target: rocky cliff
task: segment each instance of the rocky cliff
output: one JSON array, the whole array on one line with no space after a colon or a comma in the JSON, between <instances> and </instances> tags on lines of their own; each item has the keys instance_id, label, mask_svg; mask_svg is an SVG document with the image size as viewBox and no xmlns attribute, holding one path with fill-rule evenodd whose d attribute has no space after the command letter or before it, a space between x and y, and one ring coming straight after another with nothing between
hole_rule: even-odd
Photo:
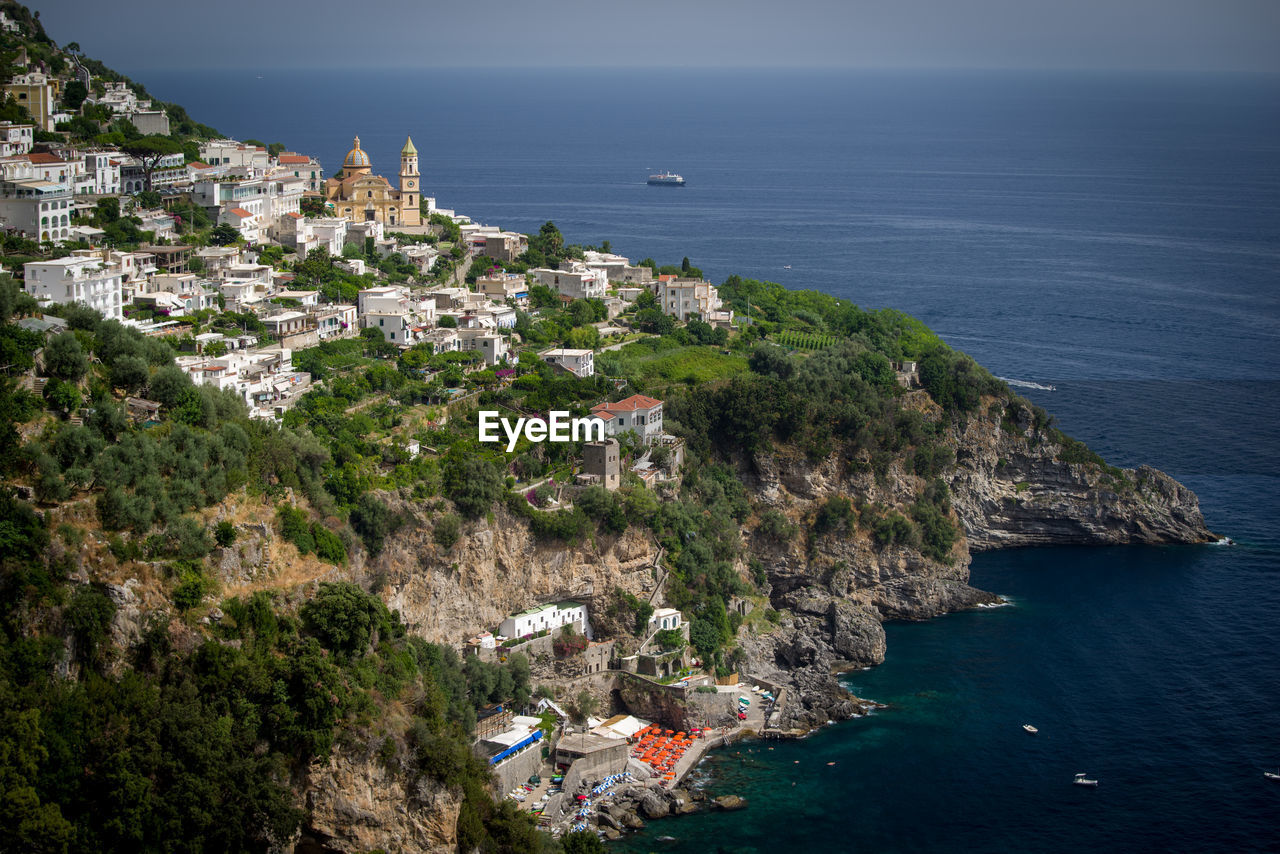
<instances>
[{"instance_id":1,"label":"rocky cliff","mask_svg":"<svg viewBox=\"0 0 1280 854\"><path fill-rule=\"evenodd\" d=\"M950 429L950 439L956 450L956 466L950 477L950 487L972 551L978 551L1012 546L1201 543L1217 539L1207 528L1195 494L1169 476L1148 466L1121 470L1090 463L1061 461L1065 445L1053 432L1035 424L1026 409L1013 409L1013 417L978 416Z\"/></svg>"},{"instance_id":2,"label":"rocky cliff","mask_svg":"<svg viewBox=\"0 0 1280 854\"><path fill-rule=\"evenodd\" d=\"M433 541L431 523L410 502L393 502L393 508L411 519L376 558L366 561L361 572L379 587L389 608L397 609L412 631L433 642L457 644L483 630L494 630L505 617L530 606L558 598L571 598L600 606L617 588L647 600L657 584L654 567L659 549L649 532L632 528L618 536L599 535L576 546L538 542L525 523L499 506L491 518L466 523L461 539L449 550ZM603 607L592 607L592 618L606 633L612 628Z\"/></svg>"},{"instance_id":3,"label":"rocky cliff","mask_svg":"<svg viewBox=\"0 0 1280 854\"><path fill-rule=\"evenodd\" d=\"M860 708L831 676L839 670L881 663L885 654L884 619L927 619L946 612L995 603L999 598L968 585L970 552L1013 546L1144 543L1205 543L1216 538L1206 527L1194 493L1156 469L1119 470L1094 462L1068 462L1062 438L1034 421L1031 411L1015 407L1012 418L991 400L981 414L949 426L945 433L956 463L942 474L951 491L951 515L962 531L946 560L937 560L910 546L878 546L868 531L857 529L824 535L812 532L814 510L832 496L846 496L859 503L906 511L924 488L924 480L905 471L899 459L877 478L863 459L842 460L833 454L817 463L785 449L739 462L739 471L760 504L783 512L799 534L780 543L755 533L749 547L766 569L772 606L782 613L774 630L741 636L749 673L798 688L799 701L787 708L784 726L802 729L857 713ZM937 423L943 413L921 392L905 403Z\"/></svg>"},{"instance_id":4,"label":"rocky cliff","mask_svg":"<svg viewBox=\"0 0 1280 854\"><path fill-rule=\"evenodd\" d=\"M461 790L446 788L425 777L413 779L389 769L377 755L352 749L336 749L327 761L314 761L297 789L306 816L294 854L354 854L367 851L410 852L417 854L451 854L457 850L457 826L463 798Z\"/></svg>"},{"instance_id":5,"label":"rocky cliff","mask_svg":"<svg viewBox=\"0 0 1280 854\"><path fill-rule=\"evenodd\" d=\"M909 544L881 545L863 524L817 534L813 525L817 509L834 496L848 497L856 505L908 512L927 484L896 459L877 475L867 459L834 453L816 462L787 447L736 460L737 469L758 510L776 510L795 528L793 537L767 537L752 519L743 529L743 575L749 560L760 561L772 619L748 621L738 633L748 673L792 688L781 726L799 731L861 713L866 706L841 688L834 675L842 670L881 663L885 654L884 620L925 618L999 601L968 583L971 551L1012 546L1211 541L1194 493L1150 467L1122 471L1092 462L1071 462L1055 433L993 407L940 431L954 452L956 462L941 473L950 488L950 516L959 533L949 553L938 559ZM410 518L377 558L354 562L345 572L380 591L413 631L433 641L455 644L479 630L495 627L507 614L556 597L591 600L597 630L616 631L602 607L615 587L656 602L658 545L647 532L633 528L618 537L601 535L573 547L538 542L525 523L499 507L491 518L468 523L459 542L447 550L432 540L430 515L411 503L389 497L394 509ZM355 850L361 846L395 849L411 833L425 851L448 845L449 810L457 808L446 793L411 793L382 784L374 764L340 757L313 772L306 789L309 839L321 850ZM943 415L924 395L906 402L934 423ZM417 804L398 818L389 811L395 802Z\"/></svg>"}]
</instances>

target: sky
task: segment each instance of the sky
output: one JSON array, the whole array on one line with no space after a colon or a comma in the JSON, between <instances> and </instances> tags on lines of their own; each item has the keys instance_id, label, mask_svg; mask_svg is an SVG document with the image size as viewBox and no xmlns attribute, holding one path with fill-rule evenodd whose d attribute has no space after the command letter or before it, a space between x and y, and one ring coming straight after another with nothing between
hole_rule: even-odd
<instances>
[{"instance_id":1,"label":"sky","mask_svg":"<svg viewBox=\"0 0 1280 854\"><path fill-rule=\"evenodd\" d=\"M480 3L467 0L222 0L213 4L184 0L35 0L31 5L56 43L77 42L87 54L125 72L179 68L225 68L232 65L248 70L291 68L470 67L763 67L1152 70L1280 72L1280 0L489 0Z\"/></svg>"}]
</instances>

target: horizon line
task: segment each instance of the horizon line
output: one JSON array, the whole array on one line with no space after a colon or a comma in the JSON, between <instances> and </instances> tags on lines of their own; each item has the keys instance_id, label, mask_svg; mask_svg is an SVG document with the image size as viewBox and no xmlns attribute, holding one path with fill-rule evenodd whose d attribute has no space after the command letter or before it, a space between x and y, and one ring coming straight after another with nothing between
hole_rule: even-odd
<instances>
[{"instance_id":1,"label":"horizon line","mask_svg":"<svg viewBox=\"0 0 1280 854\"><path fill-rule=\"evenodd\" d=\"M719 65L492 65L345 65L277 65L246 69L245 63L198 65L189 63L179 66L160 65L132 66L134 73L227 70L239 70L246 74L273 72L432 71L491 72L571 72L576 71L605 72L708 72L801 73L824 72L882 73L1037 74L1213 76L1218 75L1255 76L1280 76L1280 69L1147 67L1143 66L1110 67L1056 66L917 66L789 65L741 66Z\"/></svg>"}]
</instances>

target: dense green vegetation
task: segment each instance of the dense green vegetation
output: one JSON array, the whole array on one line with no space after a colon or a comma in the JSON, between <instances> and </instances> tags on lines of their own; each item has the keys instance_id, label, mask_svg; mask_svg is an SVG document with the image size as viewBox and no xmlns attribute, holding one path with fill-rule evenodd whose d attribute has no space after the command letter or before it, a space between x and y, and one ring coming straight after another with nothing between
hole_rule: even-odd
<instances>
[{"instance_id":1,"label":"dense green vegetation","mask_svg":"<svg viewBox=\"0 0 1280 854\"><path fill-rule=\"evenodd\" d=\"M495 805L487 790L487 770L466 747L476 709L496 701L525 701L529 695L527 662L514 654L505 666L460 660L453 650L408 637L399 619L376 598L349 584L324 584L294 617L268 593L223 601L224 617L204 640L175 642L183 633L164 621L152 623L132 650L121 651L109 642L115 603L99 586L69 584L70 561L49 552L51 536L40 516L6 490L0 493L0 542L4 545L0 586L0 851L94 851L264 851L294 833L303 815L290 794L290 778L313 757L323 758L344 744L359 745L386 731L385 703L404 702L413 715L406 731L387 733L389 756L407 774L462 788L464 850L537 850L540 844L529 821L507 805ZM71 636L80 677L68 680L54 674L64 652L58 629ZM38 613L47 632L32 634L31 616Z\"/></svg>"}]
</instances>

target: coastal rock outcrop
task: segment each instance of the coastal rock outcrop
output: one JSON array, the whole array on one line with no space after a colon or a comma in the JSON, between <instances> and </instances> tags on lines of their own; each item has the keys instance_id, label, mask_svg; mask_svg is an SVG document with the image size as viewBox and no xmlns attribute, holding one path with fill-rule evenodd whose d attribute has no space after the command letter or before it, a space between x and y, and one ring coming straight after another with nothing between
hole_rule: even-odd
<instances>
[{"instance_id":1,"label":"coastal rock outcrop","mask_svg":"<svg viewBox=\"0 0 1280 854\"><path fill-rule=\"evenodd\" d=\"M1195 493L1164 473L1146 465L1133 469L1118 469L1089 462L1063 461L1065 447L1052 432L1028 423L988 415L967 420L963 427L951 429L957 463L949 478L953 499L972 551L1018 546L1201 543L1217 539L1207 528Z\"/></svg>"}]
</instances>

